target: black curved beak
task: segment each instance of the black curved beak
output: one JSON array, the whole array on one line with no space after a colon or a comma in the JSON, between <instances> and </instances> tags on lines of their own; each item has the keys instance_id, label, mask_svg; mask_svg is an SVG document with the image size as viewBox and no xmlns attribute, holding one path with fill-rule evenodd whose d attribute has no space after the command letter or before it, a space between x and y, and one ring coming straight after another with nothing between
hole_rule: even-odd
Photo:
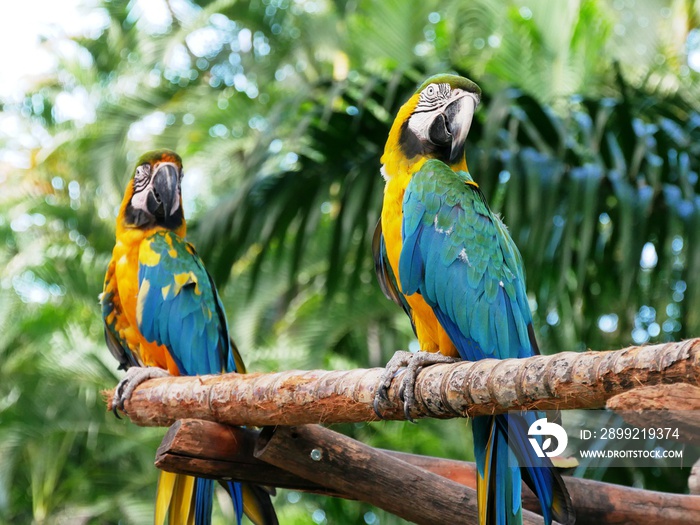
<instances>
[{"instance_id":1,"label":"black curved beak","mask_svg":"<svg viewBox=\"0 0 700 525\"><path fill-rule=\"evenodd\" d=\"M162 163L158 167L153 177L153 192L152 197L155 202L151 203L151 196L149 196L149 208L156 206L152 211L155 215L161 215L166 218L173 215L179 209L180 203L180 176L178 167L171 163Z\"/></svg>"},{"instance_id":2,"label":"black curved beak","mask_svg":"<svg viewBox=\"0 0 700 525\"><path fill-rule=\"evenodd\" d=\"M450 163L455 163L459 161L464 152L464 147L471 125L478 100L471 93L465 92L457 97L454 101L448 103L443 112L447 131L451 136Z\"/></svg>"},{"instance_id":3,"label":"black curved beak","mask_svg":"<svg viewBox=\"0 0 700 525\"><path fill-rule=\"evenodd\" d=\"M436 111L428 130L428 140L446 153L449 151L448 160L450 164L457 164L464 154L464 147L471 125L476 106L478 102L478 95L465 91L459 91L440 110Z\"/></svg>"}]
</instances>

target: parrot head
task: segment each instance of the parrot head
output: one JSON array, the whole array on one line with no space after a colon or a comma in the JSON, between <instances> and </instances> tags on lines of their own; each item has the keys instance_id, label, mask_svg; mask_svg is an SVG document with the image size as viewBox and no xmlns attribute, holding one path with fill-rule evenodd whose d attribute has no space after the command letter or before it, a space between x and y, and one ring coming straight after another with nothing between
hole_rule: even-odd
<instances>
[{"instance_id":1,"label":"parrot head","mask_svg":"<svg viewBox=\"0 0 700 525\"><path fill-rule=\"evenodd\" d=\"M173 230L179 229L184 222L181 197L182 162L179 156L174 152L167 150L158 150L144 154L137 163L133 177L129 183L122 207L122 214L125 226L133 228L148 229L155 227L162 227Z\"/></svg>"},{"instance_id":2,"label":"parrot head","mask_svg":"<svg viewBox=\"0 0 700 525\"><path fill-rule=\"evenodd\" d=\"M405 104L401 107L393 124L385 150L383 162L393 156L399 155L407 159L417 159L434 158L442 161L451 166L460 166L464 159L464 147L474 114L481 97L481 90L475 83L463 77L447 74L443 74L429 77Z\"/></svg>"}]
</instances>

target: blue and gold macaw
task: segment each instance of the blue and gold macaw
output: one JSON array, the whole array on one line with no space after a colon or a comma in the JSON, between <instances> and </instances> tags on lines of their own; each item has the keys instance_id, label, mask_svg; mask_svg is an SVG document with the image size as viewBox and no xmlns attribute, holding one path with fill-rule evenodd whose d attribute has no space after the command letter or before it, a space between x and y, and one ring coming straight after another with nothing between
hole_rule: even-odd
<instances>
[{"instance_id":1,"label":"blue and gold macaw","mask_svg":"<svg viewBox=\"0 0 700 525\"><path fill-rule=\"evenodd\" d=\"M538 354L527 297L521 255L501 220L491 212L483 195L467 169L464 146L481 93L477 85L468 79L452 75L439 75L427 79L400 109L391 129L382 158L382 174L386 181L382 212L373 243L376 270L383 292L408 312L422 351L415 354L400 352L390 361L377 392L375 407L386 392L398 367L408 365L403 391L408 417L416 371L420 366L459 358L474 361L486 358L521 358ZM522 523L521 476L539 497L545 523L550 524L553 518L564 524L574 523L574 516L570 499L562 480L547 458L539 459L529 444L527 432L536 415L524 416L501 415L474 418L472 424L478 473L477 493L480 525Z\"/></svg>"},{"instance_id":2,"label":"blue and gold macaw","mask_svg":"<svg viewBox=\"0 0 700 525\"><path fill-rule=\"evenodd\" d=\"M185 241L186 228L181 197L182 164L179 156L172 151L160 150L145 154L138 162L133 178L129 181L117 220L115 249L107 271L101 300L107 346L128 374L117 386L113 407L121 409L137 385L147 379L164 375L197 375L245 371L236 348L230 338L223 307L214 284L192 245ZM215 481L161 471L156 500L155 524L163 524L167 516L170 524L210 524ZM244 511L256 525L276 525L277 519L268 492L260 487L229 482L225 485L232 499L237 522L239 525Z\"/></svg>"}]
</instances>

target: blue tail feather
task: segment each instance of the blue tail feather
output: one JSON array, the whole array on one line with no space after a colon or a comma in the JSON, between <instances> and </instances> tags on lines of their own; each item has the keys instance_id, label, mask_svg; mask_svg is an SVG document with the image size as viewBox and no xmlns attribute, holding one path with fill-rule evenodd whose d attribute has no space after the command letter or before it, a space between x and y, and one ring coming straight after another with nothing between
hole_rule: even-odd
<instances>
[{"instance_id":1,"label":"blue tail feather","mask_svg":"<svg viewBox=\"0 0 700 525\"><path fill-rule=\"evenodd\" d=\"M496 419L503 416L481 416L473 419L472 424L478 473L484 482L478 485L479 492L486 490L487 494L480 493L477 498L483 507L480 511L480 523L492 525L520 525L522 521L521 486L521 475L513 453L509 448L507 435L496 422Z\"/></svg>"},{"instance_id":2,"label":"blue tail feather","mask_svg":"<svg viewBox=\"0 0 700 525\"><path fill-rule=\"evenodd\" d=\"M531 424L541 417L544 417L544 413L526 412L521 415L509 414L497 417L499 429L508 436L513 451L521 468L522 478L538 497L545 523L549 524L554 520L563 523L572 523L575 518L569 497L561 478L548 457L538 457L528 440L528 430Z\"/></svg>"},{"instance_id":3,"label":"blue tail feather","mask_svg":"<svg viewBox=\"0 0 700 525\"><path fill-rule=\"evenodd\" d=\"M243 500L242 485L239 483L229 481L227 484L227 488L230 495L232 499L234 507L234 514L236 517L236 521L237 525L241 524L243 513Z\"/></svg>"},{"instance_id":4,"label":"blue tail feather","mask_svg":"<svg viewBox=\"0 0 700 525\"><path fill-rule=\"evenodd\" d=\"M487 495L480 494L478 499L485 508L481 524L509 525L521 523L521 480L525 481L537 496L540 503L545 524L550 525L553 520L570 525L575 519L570 499L561 478L548 457L538 458L528 439L528 428L539 416L535 413L524 413L520 415L506 414L495 416L485 416L474 418L472 425L478 474L484 481L478 490L487 490Z\"/></svg>"},{"instance_id":5,"label":"blue tail feather","mask_svg":"<svg viewBox=\"0 0 700 525\"><path fill-rule=\"evenodd\" d=\"M201 478L197 478L195 482L195 525L210 525L213 502L214 488L214 480Z\"/></svg>"},{"instance_id":6,"label":"blue tail feather","mask_svg":"<svg viewBox=\"0 0 700 525\"><path fill-rule=\"evenodd\" d=\"M211 525L211 520L215 483L213 479L197 478L195 482L195 525ZM241 524L243 512L243 501L241 483L228 481L227 484L228 491L232 499L237 525Z\"/></svg>"}]
</instances>

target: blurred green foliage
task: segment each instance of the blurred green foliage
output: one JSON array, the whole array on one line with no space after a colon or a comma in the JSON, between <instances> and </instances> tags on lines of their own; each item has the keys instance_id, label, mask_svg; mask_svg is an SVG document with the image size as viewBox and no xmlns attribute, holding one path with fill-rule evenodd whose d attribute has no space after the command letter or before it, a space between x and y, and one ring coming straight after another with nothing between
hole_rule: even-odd
<instances>
[{"instance_id":1,"label":"blurred green foliage","mask_svg":"<svg viewBox=\"0 0 700 525\"><path fill-rule=\"evenodd\" d=\"M19 131L0 135L0 429L0 523L150 523L157 475L151 460L164 431L136 427L105 412L100 391L117 383L116 364L104 347L97 298L113 243L114 217L133 163L144 150L168 146L185 158L184 188L191 237L221 288L233 334L252 371L382 366L394 350L412 345L409 320L382 295L374 279L369 240L380 211L383 187L378 163L393 115L421 79L435 72L453 70L477 80L486 94L466 146L468 163L496 211L501 212L524 256L540 345L546 353L671 340L700 334L700 284L694 273L700 265L699 126L697 74L689 67L698 43L696 2L579 1L295 0L123 2L106 0L90 8L96 24L86 34L44 42L58 60L56 70L21 96L3 101L3 117ZM471 436L462 420L342 425L339 429L374 446L470 460ZM401 521L365 504L281 491L275 501L282 523L397 523ZM613 469L587 474L642 487L685 492L687 471Z\"/></svg>"}]
</instances>

